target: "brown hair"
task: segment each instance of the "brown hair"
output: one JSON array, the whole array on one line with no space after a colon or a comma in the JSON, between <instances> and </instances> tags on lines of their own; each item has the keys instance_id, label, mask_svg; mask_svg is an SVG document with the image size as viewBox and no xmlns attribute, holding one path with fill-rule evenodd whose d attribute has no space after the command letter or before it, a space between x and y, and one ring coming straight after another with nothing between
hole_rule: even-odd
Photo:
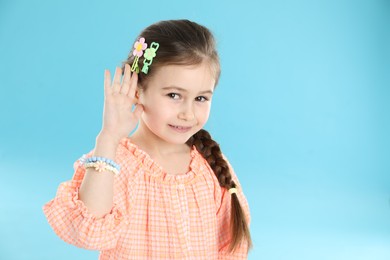
<instances>
[{"instance_id":1,"label":"brown hair","mask_svg":"<svg viewBox=\"0 0 390 260\"><path fill-rule=\"evenodd\" d=\"M148 74L140 72L138 76L138 83L140 88L145 88L149 79L159 67L166 65L197 65L203 62L207 62L215 76L216 86L220 75L220 65L214 37L210 31L205 27L189 20L167 20L153 24L142 31L137 39L144 37L147 43L158 42L159 46L156 55L150 68ZM208 132L202 129L192 136L187 142L190 147L195 146L209 164L217 178L221 187L228 189L236 187L231 175L228 164L222 154L219 145L213 140ZM237 194L233 193L231 199L231 229L232 239L230 245L230 252L234 251L245 239L248 244L248 251L252 244L248 224L246 218L239 201ZM132 65L134 58L131 50L127 59L122 63ZM140 56L138 64L143 64L143 57Z\"/></svg>"},{"instance_id":2,"label":"brown hair","mask_svg":"<svg viewBox=\"0 0 390 260\"><path fill-rule=\"evenodd\" d=\"M216 86L220 75L220 69L219 58L215 46L215 40L211 33L207 28L189 20L166 20L151 25L143 30L136 39L144 37L146 42L150 45L153 41L159 43L159 47L147 74L140 72L138 75L138 83L140 87L144 88L148 79L152 77L155 71L160 67L166 65L198 65L204 61L208 62L215 75ZM126 61L123 62L122 71L124 71L124 64L132 65L134 58L132 49ZM139 58L138 64L142 67L144 56Z\"/></svg>"}]
</instances>

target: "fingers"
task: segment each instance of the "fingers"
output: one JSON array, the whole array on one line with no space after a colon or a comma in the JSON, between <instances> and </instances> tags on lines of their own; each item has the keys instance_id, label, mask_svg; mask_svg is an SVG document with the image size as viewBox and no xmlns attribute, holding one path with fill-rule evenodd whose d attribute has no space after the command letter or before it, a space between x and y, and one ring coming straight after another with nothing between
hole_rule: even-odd
<instances>
[{"instance_id":1,"label":"fingers","mask_svg":"<svg viewBox=\"0 0 390 260\"><path fill-rule=\"evenodd\" d=\"M112 93L111 84L111 76L109 70L105 70L104 77L104 90L105 94L110 94Z\"/></svg>"},{"instance_id":2,"label":"fingers","mask_svg":"<svg viewBox=\"0 0 390 260\"><path fill-rule=\"evenodd\" d=\"M129 93L130 83L130 68L129 64L125 64L125 69L124 76L121 89L120 92L123 94L127 95L128 91Z\"/></svg>"},{"instance_id":3,"label":"fingers","mask_svg":"<svg viewBox=\"0 0 390 260\"><path fill-rule=\"evenodd\" d=\"M121 68L117 67L115 73L113 81L112 89L114 93L119 93L121 88L121 84L122 70Z\"/></svg>"},{"instance_id":4,"label":"fingers","mask_svg":"<svg viewBox=\"0 0 390 260\"><path fill-rule=\"evenodd\" d=\"M138 75L137 73L133 73L132 77L131 78L129 87L128 96L131 98L135 98L135 94L137 87L138 79Z\"/></svg>"},{"instance_id":5,"label":"fingers","mask_svg":"<svg viewBox=\"0 0 390 260\"><path fill-rule=\"evenodd\" d=\"M105 73L104 82L105 92L109 94L112 93L119 93L124 94L128 96L133 99L135 98L135 93L137 88L138 78L138 74L136 73L131 73L130 66L129 64L125 64L125 69L123 79L121 84L122 70L122 69L118 67L116 68L115 73L112 84L111 81L111 76L109 71L105 69Z\"/></svg>"}]
</instances>

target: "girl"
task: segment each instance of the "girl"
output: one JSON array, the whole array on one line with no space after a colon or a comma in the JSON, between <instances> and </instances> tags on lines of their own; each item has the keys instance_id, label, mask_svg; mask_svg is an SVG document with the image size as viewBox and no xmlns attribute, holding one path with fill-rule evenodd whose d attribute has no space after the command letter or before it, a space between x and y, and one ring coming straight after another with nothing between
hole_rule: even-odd
<instances>
[{"instance_id":1,"label":"girl","mask_svg":"<svg viewBox=\"0 0 390 260\"><path fill-rule=\"evenodd\" d=\"M233 170L221 152L219 146L202 127L208 119L212 97L220 75L220 66L213 36L207 28L187 20L160 21L148 27L141 33L123 67L116 69L112 83L109 71L105 71L104 90L105 97L102 129L96 139L95 149L75 163L75 172L72 180L60 184L56 197L44 206L44 213L57 235L67 242L83 248L101 250L100 259L246 259L251 243L248 225L250 220L248 204ZM135 129L134 133L127 137Z\"/></svg>"}]
</instances>

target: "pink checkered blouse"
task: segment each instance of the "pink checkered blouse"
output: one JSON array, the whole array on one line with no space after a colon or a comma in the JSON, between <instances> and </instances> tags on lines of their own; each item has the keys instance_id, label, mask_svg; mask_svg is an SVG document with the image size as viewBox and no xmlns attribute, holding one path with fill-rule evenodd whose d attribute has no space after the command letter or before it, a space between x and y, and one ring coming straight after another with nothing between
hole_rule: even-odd
<instances>
[{"instance_id":1,"label":"pink checkered blouse","mask_svg":"<svg viewBox=\"0 0 390 260\"><path fill-rule=\"evenodd\" d=\"M67 242L86 249L101 250L99 259L203 259L207 260L216 259L247 259L247 246L244 242L234 254L227 254L230 237L230 204L231 196L225 188L221 188L209 165L194 146L191 151L192 158L189 172L182 175L174 175L166 173L147 153L140 149L127 138L122 140L117 150L116 160L121 166L120 174L115 176L114 187L114 205L110 213L100 218L93 216L78 197L78 190L82 181L85 171L80 160L74 164L75 172L72 180L60 184L56 197L45 205L43 209L49 223L57 235ZM249 222L250 218L248 202L239 186L238 193L239 199ZM238 180L232 169L233 179L239 184Z\"/></svg>"}]
</instances>

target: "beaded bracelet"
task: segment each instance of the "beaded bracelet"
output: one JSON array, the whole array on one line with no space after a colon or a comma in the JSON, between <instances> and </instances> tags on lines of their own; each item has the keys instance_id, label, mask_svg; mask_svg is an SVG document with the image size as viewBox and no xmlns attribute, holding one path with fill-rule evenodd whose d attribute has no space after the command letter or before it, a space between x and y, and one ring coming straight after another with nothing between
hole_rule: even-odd
<instances>
[{"instance_id":1,"label":"beaded bracelet","mask_svg":"<svg viewBox=\"0 0 390 260\"><path fill-rule=\"evenodd\" d=\"M99 162L103 162L112 167L116 169L117 169L118 173L120 170L120 166L112 160L107 158L102 157L98 157L92 156L94 157L90 157L85 160L85 163L92 163Z\"/></svg>"},{"instance_id":2,"label":"beaded bracelet","mask_svg":"<svg viewBox=\"0 0 390 260\"><path fill-rule=\"evenodd\" d=\"M88 162L84 163L84 167L87 169L90 168L94 168L96 171L101 172L106 171L110 171L117 175L119 174L119 170L118 169L113 167L113 166L108 164L108 163L102 161L99 161L95 162Z\"/></svg>"}]
</instances>

